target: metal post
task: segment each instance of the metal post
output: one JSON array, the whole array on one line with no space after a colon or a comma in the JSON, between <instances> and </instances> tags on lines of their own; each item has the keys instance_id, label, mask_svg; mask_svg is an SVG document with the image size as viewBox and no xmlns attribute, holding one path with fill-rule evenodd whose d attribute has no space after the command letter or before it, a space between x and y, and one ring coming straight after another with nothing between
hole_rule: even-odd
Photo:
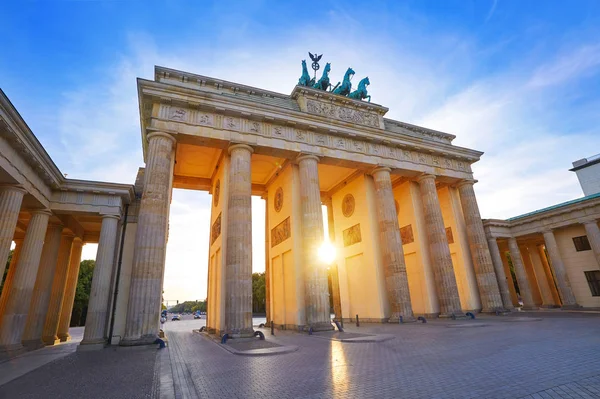
<instances>
[{"instance_id":1,"label":"metal post","mask_svg":"<svg viewBox=\"0 0 600 399\"><path fill-rule=\"evenodd\" d=\"M275 335L274 332L274 323L272 319L270 323L271 325L271 335Z\"/></svg>"},{"instance_id":2,"label":"metal post","mask_svg":"<svg viewBox=\"0 0 600 399\"><path fill-rule=\"evenodd\" d=\"M359 327L360 325L359 321L359 317L357 313L356 318L356 327Z\"/></svg>"}]
</instances>

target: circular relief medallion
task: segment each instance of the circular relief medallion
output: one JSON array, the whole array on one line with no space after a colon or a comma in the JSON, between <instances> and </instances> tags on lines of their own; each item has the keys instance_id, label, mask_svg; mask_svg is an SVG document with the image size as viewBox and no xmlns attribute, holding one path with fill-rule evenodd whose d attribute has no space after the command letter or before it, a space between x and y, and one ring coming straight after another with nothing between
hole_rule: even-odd
<instances>
[{"instance_id":1,"label":"circular relief medallion","mask_svg":"<svg viewBox=\"0 0 600 399\"><path fill-rule=\"evenodd\" d=\"M220 180L217 180L217 182L214 189L213 200L215 208L218 205L220 193Z\"/></svg>"},{"instance_id":2,"label":"circular relief medallion","mask_svg":"<svg viewBox=\"0 0 600 399\"><path fill-rule=\"evenodd\" d=\"M352 194L348 194L343 198L342 205L342 210L343 214L345 217L349 217L353 214L355 207L355 200Z\"/></svg>"},{"instance_id":3,"label":"circular relief medallion","mask_svg":"<svg viewBox=\"0 0 600 399\"><path fill-rule=\"evenodd\" d=\"M274 207L276 212L278 212L281 210L283 203L283 190L280 186L276 191L274 199Z\"/></svg>"}]
</instances>

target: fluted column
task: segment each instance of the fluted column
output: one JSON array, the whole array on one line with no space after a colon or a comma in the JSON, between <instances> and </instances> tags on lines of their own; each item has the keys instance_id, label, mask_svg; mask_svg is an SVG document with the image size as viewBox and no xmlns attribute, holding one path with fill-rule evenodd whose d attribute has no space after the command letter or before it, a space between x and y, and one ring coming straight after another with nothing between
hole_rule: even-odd
<instances>
[{"instance_id":1,"label":"fluted column","mask_svg":"<svg viewBox=\"0 0 600 399\"><path fill-rule=\"evenodd\" d=\"M430 252L433 265L433 269L440 308L440 317L450 317L453 315L458 315L463 316L461 309L460 300L448 242L435 182L435 176L426 174L420 176L417 180L419 184L422 198Z\"/></svg>"},{"instance_id":2,"label":"fluted column","mask_svg":"<svg viewBox=\"0 0 600 399\"><path fill-rule=\"evenodd\" d=\"M562 297L562 308L579 307L573 294L568 276L557 245L556 240L552 231L544 231L543 234L546 248L550 258L550 264L554 272L560 296Z\"/></svg>"},{"instance_id":3,"label":"fluted column","mask_svg":"<svg viewBox=\"0 0 600 399\"><path fill-rule=\"evenodd\" d=\"M391 169L386 167L381 167L374 170L372 174L375 183L378 224L387 296L391 311L389 322L397 323L401 316L404 321L414 320L409 289L407 273L398 220L392 188L392 184L390 175Z\"/></svg>"},{"instance_id":4,"label":"fluted column","mask_svg":"<svg viewBox=\"0 0 600 399\"><path fill-rule=\"evenodd\" d=\"M43 210L33 212L28 226L12 283L10 291L6 293L8 296L0 324L0 351L16 351L22 348L21 340L26 323L38 270L48 223L51 212Z\"/></svg>"},{"instance_id":5,"label":"fluted column","mask_svg":"<svg viewBox=\"0 0 600 399\"><path fill-rule=\"evenodd\" d=\"M23 244L23 239L14 239L15 243L15 248L13 252L6 279L3 286L2 290L2 294L0 298L0 320L1 320L11 288L15 273L16 273L16 267L20 254Z\"/></svg>"},{"instance_id":6,"label":"fluted column","mask_svg":"<svg viewBox=\"0 0 600 399\"><path fill-rule=\"evenodd\" d=\"M63 234L61 240L57 262L52 286L50 299L42 335L43 342L47 345L53 345L61 341L57 335L58 325L64 297L72 246L75 237L71 234Z\"/></svg>"},{"instance_id":7,"label":"fluted column","mask_svg":"<svg viewBox=\"0 0 600 399\"><path fill-rule=\"evenodd\" d=\"M318 258L318 250L324 241L324 234L318 171L318 158L313 155L302 155L297 158L299 167L300 189L302 216L302 232L304 267L305 305L306 322L308 327L312 327L315 331L332 329L330 315L329 298L326 267Z\"/></svg>"},{"instance_id":8,"label":"fluted column","mask_svg":"<svg viewBox=\"0 0 600 399\"><path fill-rule=\"evenodd\" d=\"M75 237L72 246L66 286L59 320L57 335L61 342L65 342L70 340L69 329L77 284L82 252L83 242L79 237Z\"/></svg>"},{"instance_id":9,"label":"fluted column","mask_svg":"<svg viewBox=\"0 0 600 399\"><path fill-rule=\"evenodd\" d=\"M253 332L252 323L252 225L251 202L251 157L253 150L250 146L242 144L235 144L229 147L230 161L229 165L227 227L225 277L226 290L225 313L225 331L231 336L237 337L252 336Z\"/></svg>"},{"instance_id":10,"label":"fluted column","mask_svg":"<svg viewBox=\"0 0 600 399\"><path fill-rule=\"evenodd\" d=\"M488 246L495 271L497 281L501 296L504 309L510 310L514 308L508 286L508 283L503 264L499 248L497 242L496 238L489 238L488 241Z\"/></svg>"},{"instance_id":11,"label":"fluted column","mask_svg":"<svg viewBox=\"0 0 600 399\"><path fill-rule=\"evenodd\" d=\"M120 341L120 345L141 345L154 343L158 335L161 302L167 240L168 220L176 139L172 136L165 133L157 132L147 135L148 144L146 155L147 160L135 242L127 319L124 339Z\"/></svg>"},{"instance_id":12,"label":"fluted column","mask_svg":"<svg viewBox=\"0 0 600 399\"><path fill-rule=\"evenodd\" d=\"M115 257L115 252L118 233L118 224L119 216L115 215L102 215L102 222L98 247L95 264L89 300L83 339L80 345L95 344L103 344L106 339L106 324L108 319L109 307L109 297L111 289L111 274Z\"/></svg>"},{"instance_id":13,"label":"fluted column","mask_svg":"<svg viewBox=\"0 0 600 399\"><path fill-rule=\"evenodd\" d=\"M473 186L475 181L469 180L465 180L458 184L458 189L465 221L471 256L472 258L482 305L482 312L493 312L503 309L503 303L494 269L483 226Z\"/></svg>"},{"instance_id":14,"label":"fluted column","mask_svg":"<svg viewBox=\"0 0 600 399\"><path fill-rule=\"evenodd\" d=\"M265 305L266 321L268 325L272 319L272 314L270 309L271 303L271 279L270 275L271 271L270 264L270 257L269 252L270 248L269 243L270 239L269 216L269 199L266 193L263 198L265 201Z\"/></svg>"},{"instance_id":15,"label":"fluted column","mask_svg":"<svg viewBox=\"0 0 600 399\"><path fill-rule=\"evenodd\" d=\"M27 320L25 328L23 332L22 341L23 345L31 349L35 349L44 346L42 339L42 335L49 304L51 293L52 285L59 255L63 226L61 225L50 225L47 230L36 279L27 316Z\"/></svg>"},{"instance_id":16,"label":"fluted column","mask_svg":"<svg viewBox=\"0 0 600 399\"><path fill-rule=\"evenodd\" d=\"M523 309L529 310L536 309L533 299L531 286L527 275L522 257L515 237L508 238L508 243L511 259L516 275L520 293L523 303Z\"/></svg>"},{"instance_id":17,"label":"fluted column","mask_svg":"<svg viewBox=\"0 0 600 399\"><path fill-rule=\"evenodd\" d=\"M539 256L543 266L545 275L549 285L553 298L553 302L555 306L561 306L561 301L560 296L558 292L553 274L551 270L546 253L544 244L538 244L536 249L537 249Z\"/></svg>"},{"instance_id":18,"label":"fluted column","mask_svg":"<svg viewBox=\"0 0 600 399\"><path fill-rule=\"evenodd\" d=\"M596 259L598 265L600 268L600 228L599 228L596 220L592 220L590 221L584 222L584 225L586 232L587 237Z\"/></svg>"},{"instance_id":19,"label":"fluted column","mask_svg":"<svg viewBox=\"0 0 600 399\"><path fill-rule=\"evenodd\" d=\"M16 186L8 186L0 185L0 279L4 274L4 273L11 245L15 231L22 200L26 190Z\"/></svg>"}]
</instances>

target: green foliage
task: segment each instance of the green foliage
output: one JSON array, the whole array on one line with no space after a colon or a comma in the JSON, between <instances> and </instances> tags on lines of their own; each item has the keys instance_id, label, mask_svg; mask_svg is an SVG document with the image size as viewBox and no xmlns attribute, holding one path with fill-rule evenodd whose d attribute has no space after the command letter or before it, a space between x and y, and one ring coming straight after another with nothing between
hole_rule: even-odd
<instances>
[{"instance_id":1,"label":"green foliage","mask_svg":"<svg viewBox=\"0 0 600 399\"><path fill-rule=\"evenodd\" d=\"M204 312L206 311L206 301L185 301L174 306L169 309L169 312L176 313L192 313L199 310L199 311Z\"/></svg>"},{"instance_id":2,"label":"green foliage","mask_svg":"<svg viewBox=\"0 0 600 399\"><path fill-rule=\"evenodd\" d=\"M252 273L252 289L253 313L265 313L266 309L266 291L265 272L261 273Z\"/></svg>"},{"instance_id":3,"label":"green foliage","mask_svg":"<svg viewBox=\"0 0 600 399\"><path fill-rule=\"evenodd\" d=\"M2 292L4 285L8 272L9 267L11 262L14 250L10 250L6 265L4 272L0 285L0 293Z\"/></svg>"},{"instance_id":4,"label":"green foliage","mask_svg":"<svg viewBox=\"0 0 600 399\"><path fill-rule=\"evenodd\" d=\"M91 286L95 262L94 260L83 260L80 265L77 284L71 321L71 326L84 326L87 313L87 308L89 300L89 296L91 291Z\"/></svg>"},{"instance_id":5,"label":"green foliage","mask_svg":"<svg viewBox=\"0 0 600 399\"><path fill-rule=\"evenodd\" d=\"M511 257L509 252L506 252L507 259L514 286L516 292L520 295L520 291L517 280L514 268Z\"/></svg>"}]
</instances>

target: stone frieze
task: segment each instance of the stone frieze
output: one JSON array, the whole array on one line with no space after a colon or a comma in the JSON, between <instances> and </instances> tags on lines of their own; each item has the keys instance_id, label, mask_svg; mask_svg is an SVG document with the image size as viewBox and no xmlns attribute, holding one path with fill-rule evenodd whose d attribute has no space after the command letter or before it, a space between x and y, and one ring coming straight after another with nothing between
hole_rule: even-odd
<instances>
[{"instance_id":1,"label":"stone frieze","mask_svg":"<svg viewBox=\"0 0 600 399\"><path fill-rule=\"evenodd\" d=\"M308 144L338 150L369 155L417 164L469 173L471 170L468 162L423 152L399 148L389 144L382 144L370 142L359 138L340 137L339 135L311 131L259 121L250 120L238 117L220 115L204 111L184 108L163 104L159 110L158 118L184 123L212 127L219 129L235 131L275 138L283 139L289 141ZM323 106L335 107L334 105L311 100L307 100L307 104L316 103L314 111L331 113L336 111ZM377 115L373 114L367 114L372 116L376 122ZM352 110L357 112L368 113L358 110Z\"/></svg>"}]
</instances>

